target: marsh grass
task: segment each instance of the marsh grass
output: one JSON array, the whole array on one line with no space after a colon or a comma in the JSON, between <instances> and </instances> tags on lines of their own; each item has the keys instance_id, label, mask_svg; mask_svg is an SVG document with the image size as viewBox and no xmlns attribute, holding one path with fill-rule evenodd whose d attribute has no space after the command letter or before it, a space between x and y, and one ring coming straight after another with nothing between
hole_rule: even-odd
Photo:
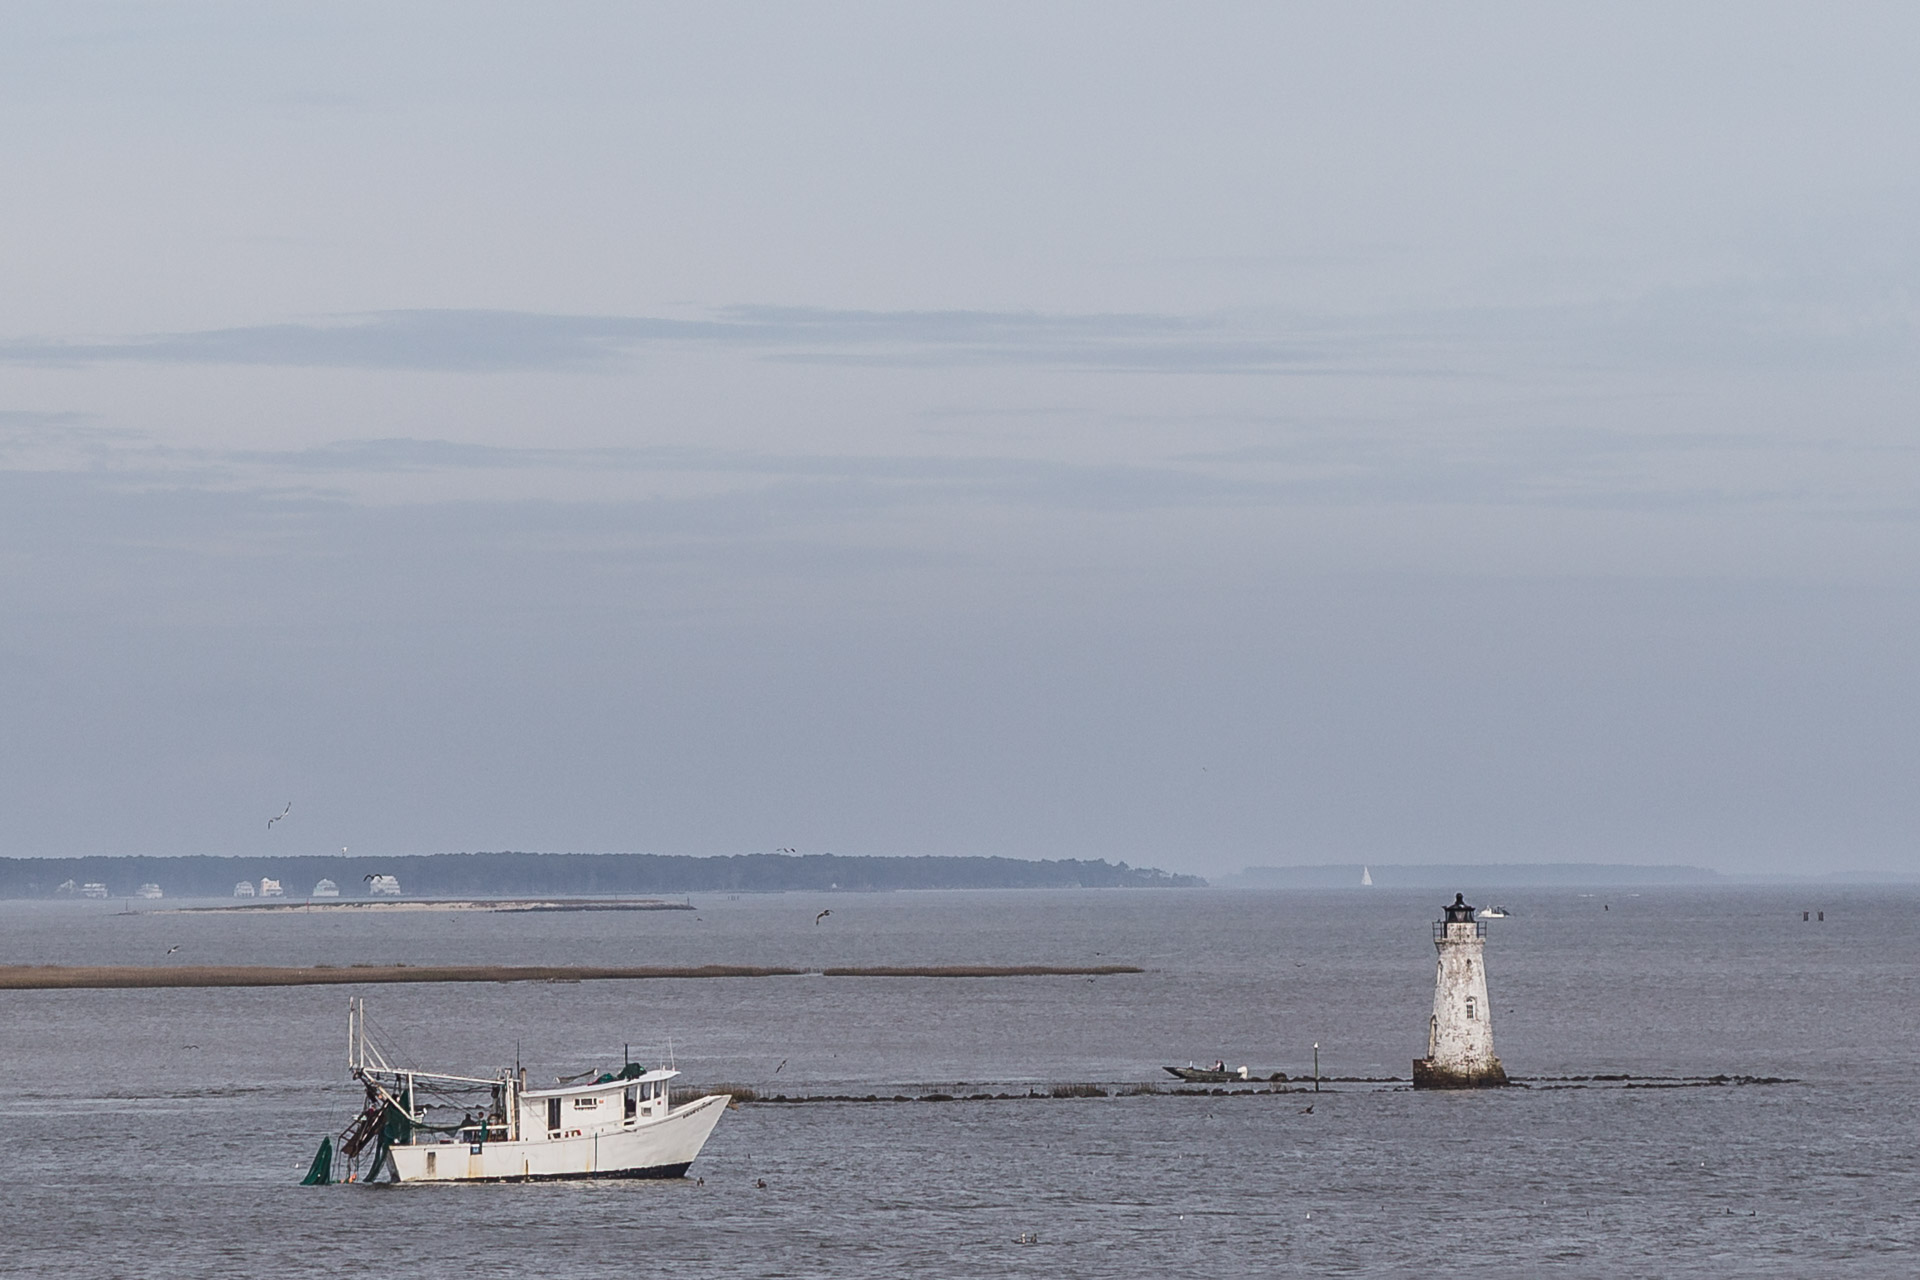
<instances>
[{"instance_id":1,"label":"marsh grass","mask_svg":"<svg viewBox=\"0 0 1920 1280\"><path fill-rule=\"evenodd\" d=\"M1067 1083L1050 1086L1049 1096L1055 1098L1084 1098L1109 1096L1108 1091L1094 1083Z\"/></svg>"}]
</instances>

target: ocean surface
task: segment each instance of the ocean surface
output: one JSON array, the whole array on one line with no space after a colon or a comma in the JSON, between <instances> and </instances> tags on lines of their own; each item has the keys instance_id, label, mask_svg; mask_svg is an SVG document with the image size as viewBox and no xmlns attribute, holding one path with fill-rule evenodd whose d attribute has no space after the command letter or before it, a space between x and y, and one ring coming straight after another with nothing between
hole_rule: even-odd
<instances>
[{"instance_id":1,"label":"ocean surface","mask_svg":"<svg viewBox=\"0 0 1920 1280\"><path fill-rule=\"evenodd\" d=\"M768 1095L1020 1092L1077 1082L1173 1084L1161 1068L1200 1060L1310 1076L1316 1042L1326 1077L1403 1077L1424 1047L1439 896L1429 892L1156 890L701 896L692 912L512 914L188 913L101 903L0 903L0 963L203 964L1141 964L1142 975L997 979L783 979L0 993L0 1276L1137 1277L1262 1275L1889 1276L1920 1273L1919 891L1826 887L1501 892L1512 918L1490 922L1487 960L1498 1053L1524 1088L1451 1094L1336 1080L1312 1092L748 1105L727 1114L685 1181L479 1186L297 1186L322 1134L339 1131L359 1105L344 1059L349 993L416 1065L479 1075L521 1059L536 1079L671 1055L692 1085L743 1082ZM1714 1076L1780 1078L1780 1083L1687 1083ZM1625 1074L1655 1088L1575 1078Z\"/></svg>"}]
</instances>

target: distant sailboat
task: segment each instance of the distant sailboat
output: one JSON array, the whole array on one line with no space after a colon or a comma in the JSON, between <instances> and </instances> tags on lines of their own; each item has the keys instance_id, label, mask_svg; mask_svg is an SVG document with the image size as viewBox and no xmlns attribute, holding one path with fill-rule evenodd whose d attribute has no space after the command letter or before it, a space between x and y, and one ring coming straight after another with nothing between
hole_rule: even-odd
<instances>
[{"instance_id":1,"label":"distant sailboat","mask_svg":"<svg viewBox=\"0 0 1920 1280\"><path fill-rule=\"evenodd\" d=\"M1371 878L1369 867L1363 865L1362 886L1370 886L1374 883Z\"/></svg>"}]
</instances>

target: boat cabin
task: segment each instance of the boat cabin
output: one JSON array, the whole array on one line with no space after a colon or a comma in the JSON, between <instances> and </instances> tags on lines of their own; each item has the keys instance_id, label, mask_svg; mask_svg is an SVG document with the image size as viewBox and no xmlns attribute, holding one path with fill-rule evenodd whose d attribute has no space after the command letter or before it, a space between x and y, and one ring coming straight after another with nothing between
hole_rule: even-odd
<instances>
[{"instance_id":1,"label":"boat cabin","mask_svg":"<svg viewBox=\"0 0 1920 1280\"><path fill-rule=\"evenodd\" d=\"M670 1082L681 1074L673 1066L651 1069L632 1061L591 1081L528 1089L525 1070L505 1071L492 1078L470 1077L394 1067L368 1038L359 998L349 1001L350 1072L368 1086L370 1101L383 1097L404 1119L404 1131L391 1137L399 1145L420 1146L464 1142L476 1149L498 1142L530 1143L619 1133L668 1117L671 1102ZM462 1095L471 1102L461 1121L434 1123L430 1111L460 1108ZM427 1095L441 1100L430 1103L422 1096Z\"/></svg>"},{"instance_id":2,"label":"boat cabin","mask_svg":"<svg viewBox=\"0 0 1920 1280\"><path fill-rule=\"evenodd\" d=\"M531 1090L524 1088L524 1075L504 1074L493 1081L403 1070L394 1074L394 1088L389 1091L413 1126L404 1142L410 1145L465 1143L477 1148L495 1142L530 1143L614 1134L667 1116L670 1103L670 1081L680 1074L673 1068L649 1070L632 1063L618 1074L606 1073L594 1082ZM444 1127L431 1123L427 1107L418 1105L417 1083L489 1088L491 1102L477 1111L470 1109L460 1123Z\"/></svg>"},{"instance_id":3,"label":"boat cabin","mask_svg":"<svg viewBox=\"0 0 1920 1280\"><path fill-rule=\"evenodd\" d=\"M597 1132L614 1131L666 1115L669 1102L669 1081L679 1074L671 1069L640 1071L636 1065L617 1075L605 1075L593 1083L518 1092L518 1138L523 1141L589 1136Z\"/></svg>"}]
</instances>

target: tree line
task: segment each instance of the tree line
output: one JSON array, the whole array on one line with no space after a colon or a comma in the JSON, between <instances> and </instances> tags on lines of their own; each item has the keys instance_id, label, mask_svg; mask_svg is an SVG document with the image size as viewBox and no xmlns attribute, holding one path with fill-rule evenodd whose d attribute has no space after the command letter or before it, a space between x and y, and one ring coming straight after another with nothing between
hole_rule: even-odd
<instances>
[{"instance_id":1,"label":"tree line","mask_svg":"<svg viewBox=\"0 0 1920 1280\"><path fill-rule=\"evenodd\" d=\"M714 856L505 852L477 852L396 856L114 856L0 859L0 898L46 898L76 894L86 884L103 884L112 899L133 898L144 884L155 884L167 898L232 897L237 881L279 880L288 899L306 899L321 879L333 880L343 898L365 898L370 876L396 876L405 897L451 897L511 895L652 896L698 892L873 891L919 889L1195 887L1206 883L1197 877L1102 860L1031 860L992 856L859 856L762 853Z\"/></svg>"}]
</instances>

